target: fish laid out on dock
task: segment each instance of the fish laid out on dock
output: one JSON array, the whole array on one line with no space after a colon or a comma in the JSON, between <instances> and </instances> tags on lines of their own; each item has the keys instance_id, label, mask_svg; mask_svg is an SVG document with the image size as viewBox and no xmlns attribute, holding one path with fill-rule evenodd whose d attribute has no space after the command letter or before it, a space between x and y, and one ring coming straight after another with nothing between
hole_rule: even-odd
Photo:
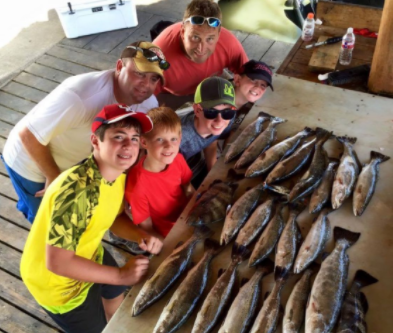
<instances>
[{"instance_id":1,"label":"fish laid out on dock","mask_svg":"<svg viewBox=\"0 0 393 333\"><path fill-rule=\"evenodd\" d=\"M286 281L287 276L288 272L279 268L276 268L275 275L275 283L272 290L269 295L265 300L262 307L257 316L251 329L250 333L274 333L276 330L279 318L281 307L281 293Z\"/></svg>"},{"instance_id":2,"label":"fish laid out on dock","mask_svg":"<svg viewBox=\"0 0 393 333\"><path fill-rule=\"evenodd\" d=\"M235 237L239 230L244 224L247 220L258 203L264 188L263 184L259 184L246 192L237 200L231 208L225 219L224 225L222 230L220 244L225 245L227 244Z\"/></svg>"},{"instance_id":3,"label":"fish laid out on dock","mask_svg":"<svg viewBox=\"0 0 393 333\"><path fill-rule=\"evenodd\" d=\"M228 180L226 181L217 180L212 183L206 192L204 192L191 210L187 219L186 223L193 226L206 225L224 220L226 216L227 210L232 202L235 191L239 185L235 181L240 178L232 168L228 173Z\"/></svg>"},{"instance_id":4,"label":"fish laid out on dock","mask_svg":"<svg viewBox=\"0 0 393 333\"><path fill-rule=\"evenodd\" d=\"M151 278L146 281L135 300L132 310L132 315L136 316L143 312L147 308L163 296L178 279L188 266L193 252L197 243L213 235L213 232L208 227L204 226L195 229L193 236L188 239L184 244L178 246L174 250L159 266Z\"/></svg>"},{"instance_id":5,"label":"fish laid out on dock","mask_svg":"<svg viewBox=\"0 0 393 333\"><path fill-rule=\"evenodd\" d=\"M206 333L211 332L214 327L229 304L237 278L237 266L249 255L249 251L242 251L244 252L232 255L232 261L229 266L225 271L218 279L207 296L200 310L199 311L193 327L192 333Z\"/></svg>"},{"instance_id":6,"label":"fish laid out on dock","mask_svg":"<svg viewBox=\"0 0 393 333\"><path fill-rule=\"evenodd\" d=\"M330 223L327 216L332 210L325 207L320 213L312 225L312 226L300 248L295 261L294 266L294 273L297 274L301 273L304 270L311 265L311 263L317 259L324 249L326 244L329 239L331 234L331 230Z\"/></svg>"},{"instance_id":7,"label":"fish laid out on dock","mask_svg":"<svg viewBox=\"0 0 393 333\"><path fill-rule=\"evenodd\" d=\"M310 299L306 311L305 333L327 333L331 332L335 325L340 311L346 289L349 263L349 259L346 250L356 242L360 238L360 233L356 233L337 227L334 230L334 238L336 242L334 250L323 262L312 287Z\"/></svg>"},{"instance_id":8,"label":"fish laid out on dock","mask_svg":"<svg viewBox=\"0 0 393 333\"><path fill-rule=\"evenodd\" d=\"M219 333L244 333L248 332L256 313L262 289L261 281L263 277L273 272L274 264L271 260L267 259L261 263L249 281L242 286L231 306L219 331Z\"/></svg>"},{"instance_id":9,"label":"fish laid out on dock","mask_svg":"<svg viewBox=\"0 0 393 333\"><path fill-rule=\"evenodd\" d=\"M264 123L273 117L263 112L261 112L258 116L256 120L247 126L239 135L229 146L228 150L225 156L225 163L228 163L238 156L243 153L244 150L248 148L248 147L262 131Z\"/></svg>"},{"instance_id":10,"label":"fish laid out on dock","mask_svg":"<svg viewBox=\"0 0 393 333\"><path fill-rule=\"evenodd\" d=\"M360 289L378 282L378 280L363 270L358 270L355 275L354 279L350 288L345 294L340 316L338 327L336 333L348 333L350 332L367 333L367 325L365 320L365 316L368 310L368 303L365 295Z\"/></svg>"},{"instance_id":11,"label":"fish laid out on dock","mask_svg":"<svg viewBox=\"0 0 393 333\"><path fill-rule=\"evenodd\" d=\"M316 128L316 138L315 151L309 168L307 171L295 186L294 186L289 195L289 202L294 202L312 193L312 192L318 185L321 180L329 162L328 156L323 146L325 142L329 139L332 133L326 130L321 128Z\"/></svg>"},{"instance_id":12,"label":"fish laid out on dock","mask_svg":"<svg viewBox=\"0 0 393 333\"><path fill-rule=\"evenodd\" d=\"M316 138L315 138L310 141L305 143L301 146L291 155L278 163L268 175L266 179L266 183L270 184L287 179L298 172L310 159L315 148Z\"/></svg>"},{"instance_id":13,"label":"fish laid out on dock","mask_svg":"<svg viewBox=\"0 0 393 333\"><path fill-rule=\"evenodd\" d=\"M276 208L275 214L274 215L261 235L259 239L255 245L249 260L249 266L251 267L256 265L260 262L264 260L274 249L277 243L285 224L282 214L282 210L284 206L284 203L279 203Z\"/></svg>"},{"instance_id":14,"label":"fish laid out on dock","mask_svg":"<svg viewBox=\"0 0 393 333\"><path fill-rule=\"evenodd\" d=\"M313 268L309 268L305 270L302 276L299 280L294 287L286 304L283 318L282 331L284 333L299 333L305 318L306 305L308 300L311 289L311 278L316 270L315 265Z\"/></svg>"},{"instance_id":15,"label":"fish laid out on dock","mask_svg":"<svg viewBox=\"0 0 393 333\"><path fill-rule=\"evenodd\" d=\"M320 212L330 199L332 190L333 182L335 174L335 171L338 165L338 160L331 160L325 172L319 185L314 191L311 196L309 207L310 214L315 214Z\"/></svg>"},{"instance_id":16,"label":"fish laid out on dock","mask_svg":"<svg viewBox=\"0 0 393 333\"><path fill-rule=\"evenodd\" d=\"M295 150L299 143L301 139L313 133L311 129L306 127L295 135L282 141L271 147L261 154L249 167L246 172L245 177L249 178L258 176L266 173L272 168L283 158L289 155Z\"/></svg>"},{"instance_id":17,"label":"fish laid out on dock","mask_svg":"<svg viewBox=\"0 0 393 333\"><path fill-rule=\"evenodd\" d=\"M363 214L363 213L370 201L375 191L377 180L378 182L379 168L379 164L386 161L391 158L380 153L375 151L370 151L370 162L362 168L362 170L359 175L354 191L353 196L353 212L355 216L359 216Z\"/></svg>"},{"instance_id":18,"label":"fish laid out on dock","mask_svg":"<svg viewBox=\"0 0 393 333\"><path fill-rule=\"evenodd\" d=\"M237 249L242 246L246 247L253 242L256 237L260 234L262 230L267 224L269 222L275 211L276 198L270 195L264 202L257 207L245 224L240 230L234 244L234 252L237 253L238 251Z\"/></svg>"},{"instance_id":19,"label":"fish laid out on dock","mask_svg":"<svg viewBox=\"0 0 393 333\"><path fill-rule=\"evenodd\" d=\"M277 125L286 122L286 120L278 117L273 117L268 126L251 144L243 153L236 163L234 167L236 169L240 169L250 164L255 161L255 159L267 149L271 146L275 139L277 134Z\"/></svg>"},{"instance_id":20,"label":"fish laid out on dock","mask_svg":"<svg viewBox=\"0 0 393 333\"><path fill-rule=\"evenodd\" d=\"M208 239L205 242L205 251L204 255L197 265L190 270L185 278L172 296L170 300L163 310L154 330L153 333L169 333L174 332L182 326L189 317L196 306L206 286L208 279L210 263L214 256L221 252L223 248L219 246L218 242Z\"/></svg>"},{"instance_id":21,"label":"fish laid out on dock","mask_svg":"<svg viewBox=\"0 0 393 333\"><path fill-rule=\"evenodd\" d=\"M345 137L337 137L337 140L344 145L344 151L342 157L341 157L339 166L334 179L331 197L331 200L333 209L338 209L347 198L351 195L353 190L356 183L357 178L359 174L360 164L357 156L353 146L356 142L357 138Z\"/></svg>"}]
</instances>

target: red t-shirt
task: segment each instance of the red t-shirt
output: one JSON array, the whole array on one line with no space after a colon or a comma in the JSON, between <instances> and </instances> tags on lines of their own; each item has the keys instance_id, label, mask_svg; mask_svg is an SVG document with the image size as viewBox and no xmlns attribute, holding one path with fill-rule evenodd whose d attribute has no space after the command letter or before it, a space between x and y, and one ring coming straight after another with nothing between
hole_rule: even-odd
<instances>
[{"instance_id":1,"label":"red t-shirt","mask_svg":"<svg viewBox=\"0 0 393 333\"><path fill-rule=\"evenodd\" d=\"M199 83L203 80L211 76L220 76L224 68L228 68L235 73L239 73L242 65L249 60L241 44L231 32L222 27L215 50L211 56L203 63L196 63L190 60L185 54L181 46L181 40L180 33L182 22L174 24L163 30L153 43L161 48L166 59L170 64L170 68L164 72L166 83L164 88L161 87L156 90L156 94L165 91L175 95L181 96L194 94Z\"/></svg>"},{"instance_id":2,"label":"red t-shirt","mask_svg":"<svg viewBox=\"0 0 393 333\"><path fill-rule=\"evenodd\" d=\"M164 171L157 173L148 171L143 168L143 163L146 156L141 159L136 166L132 168L128 174L127 179L125 193L125 197L131 208L133 222L137 225L144 221L150 216L154 227L162 236L166 237L188 202L181 185L186 185L191 182L192 173L183 156L179 153L171 164Z\"/></svg>"}]
</instances>

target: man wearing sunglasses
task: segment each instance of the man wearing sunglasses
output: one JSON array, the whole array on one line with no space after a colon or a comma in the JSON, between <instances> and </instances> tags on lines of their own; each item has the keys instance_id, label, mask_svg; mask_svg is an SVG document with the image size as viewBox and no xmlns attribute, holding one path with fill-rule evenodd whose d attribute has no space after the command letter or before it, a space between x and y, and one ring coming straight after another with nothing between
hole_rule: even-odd
<instances>
[{"instance_id":1,"label":"man wearing sunglasses","mask_svg":"<svg viewBox=\"0 0 393 333\"><path fill-rule=\"evenodd\" d=\"M203 79L213 76L220 76L225 67L235 73L239 73L241 66L249 60L241 44L233 34L221 26L222 16L218 4L210 0L194 0L188 5L183 18L183 22L173 24L164 30L153 42L160 47L171 64L171 68L164 73L166 84L156 92L158 100L175 109L186 102L192 100L197 86Z\"/></svg>"},{"instance_id":2,"label":"man wearing sunglasses","mask_svg":"<svg viewBox=\"0 0 393 333\"><path fill-rule=\"evenodd\" d=\"M182 140L180 146L180 150L193 172L192 185L197 189L206 175L217 161L217 141L229 131L234 119L236 115L235 92L232 83L220 77L210 77L201 82L197 88L194 98L193 111L181 118L182 126ZM200 152L204 152L205 161L200 158Z\"/></svg>"},{"instance_id":3,"label":"man wearing sunglasses","mask_svg":"<svg viewBox=\"0 0 393 333\"><path fill-rule=\"evenodd\" d=\"M13 129L5 145L2 157L19 198L17 207L32 224L45 190L54 179L63 171L73 166L88 156L91 150L90 136L91 132L91 124L97 113L106 105L122 103L131 106L132 110L146 113L150 109L158 106L157 99L152 95L160 80L164 82L163 73L166 61L159 47L148 42L137 42L124 49L114 69L98 72L88 73L69 78L62 83L30 111Z\"/></svg>"}]
</instances>

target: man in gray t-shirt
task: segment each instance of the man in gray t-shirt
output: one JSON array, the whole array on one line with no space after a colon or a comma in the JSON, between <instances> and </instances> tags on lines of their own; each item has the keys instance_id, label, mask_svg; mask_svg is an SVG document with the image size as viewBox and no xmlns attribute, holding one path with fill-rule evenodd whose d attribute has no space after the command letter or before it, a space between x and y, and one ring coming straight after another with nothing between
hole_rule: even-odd
<instances>
[{"instance_id":1,"label":"man in gray t-shirt","mask_svg":"<svg viewBox=\"0 0 393 333\"><path fill-rule=\"evenodd\" d=\"M193 177L192 184L197 189L206 175L216 163L217 157L217 140L229 131L236 113L235 94L232 83L220 77L210 77L201 82L198 86L194 98L193 111L182 117L182 137L180 150L193 172ZM206 163L199 157L201 152L203 152Z\"/></svg>"}]
</instances>

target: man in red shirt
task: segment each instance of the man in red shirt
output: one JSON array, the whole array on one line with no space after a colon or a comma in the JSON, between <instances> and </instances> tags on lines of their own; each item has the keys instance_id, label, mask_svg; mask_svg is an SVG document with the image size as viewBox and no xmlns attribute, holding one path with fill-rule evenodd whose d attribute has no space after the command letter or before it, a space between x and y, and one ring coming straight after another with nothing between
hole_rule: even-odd
<instances>
[{"instance_id":1,"label":"man in red shirt","mask_svg":"<svg viewBox=\"0 0 393 333\"><path fill-rule=\"evenodd\" d=\"M212 76L220 76L225 68L238 74L243 64L247 62L248 58L241 44L231 32L221 26L222 15L218 4L210 0L194 0L188 5L183 18L183 22L175 23L167 28L154 40L154 44L160 47L171 67L164 74L166 83L155 91L159 102L175 109L188 101L192 101L197 85L206 78Z\"/></svg>"}]
</instances>

